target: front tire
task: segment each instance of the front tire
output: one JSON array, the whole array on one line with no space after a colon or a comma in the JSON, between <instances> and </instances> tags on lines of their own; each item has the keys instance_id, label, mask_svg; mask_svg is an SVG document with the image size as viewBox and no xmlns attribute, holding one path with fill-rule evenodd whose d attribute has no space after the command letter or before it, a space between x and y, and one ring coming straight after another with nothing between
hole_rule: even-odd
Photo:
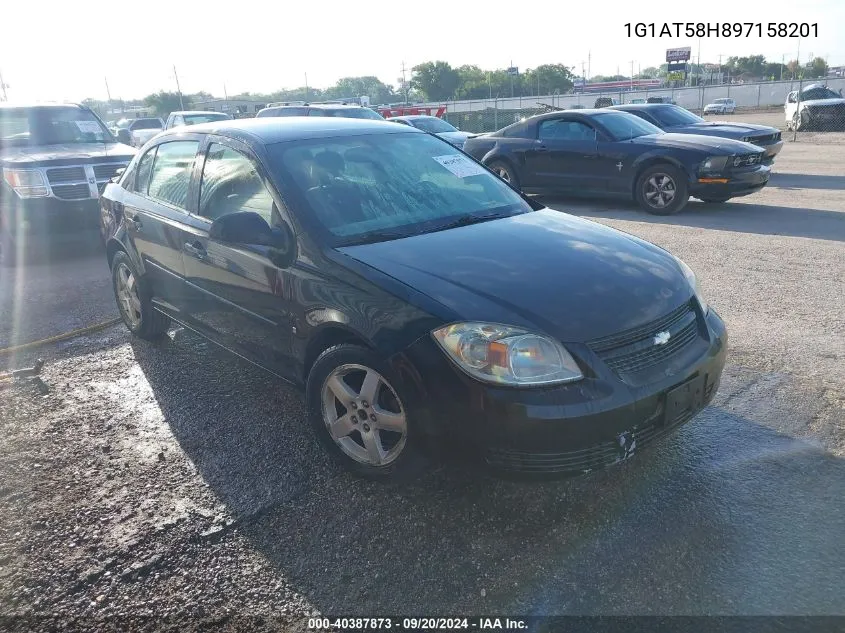
<instances>
[{"instance_id":1,"label":"front tire","mask_svg":"<svg viewBox=\"0 0 845 633\"><path fill-rule=\"evenodd\" d=\"M306 387L306 402L310 422L320 441L331 455L346 469L361 477L383 481L405 481L417 475L428 465L420 446L421 440L406 405L408 401L388 367L376 353L359 345L341 344L328 349L320 355L309 372Z\"/></svg>"},{"instance_id":2,"label":"front tire","mask_svg":"<svg viewBox=\"0 0 845 633\"><path fill-rule=\"evenodd\" d=\"M657 215L672 215L680 212L689 200L688 186L686 176L676 167L666 164L658 164L647 167L638 177L635 189L635 198L640 206L648 212Z\"/></svg>"},{"instance_id":3,"label":"front tire","mask_svg":"<svg viewBox=\"0 0 845 633\"><path fill-rule=\"evenodd\" d=\"M155 309L152 304L148 283L146 278L138 273L134 264L127 254L121 250L115 254L112 264L112 276L114 293L122 320L131 333L146 340L153 340L159 338L166 332L170 322L169 318Z\"/></svg>"},{"instance_id":4,"label":"front tire","mask_svg":"<svg viewBox=\"0 0 845 633\"><path fill-rule=\"evenodd\" d=\"M488 164L489 169L516 190L520 189L519 177L513 167L507 162L500 160L495 160Z\"/></svg>"}]
</instances>

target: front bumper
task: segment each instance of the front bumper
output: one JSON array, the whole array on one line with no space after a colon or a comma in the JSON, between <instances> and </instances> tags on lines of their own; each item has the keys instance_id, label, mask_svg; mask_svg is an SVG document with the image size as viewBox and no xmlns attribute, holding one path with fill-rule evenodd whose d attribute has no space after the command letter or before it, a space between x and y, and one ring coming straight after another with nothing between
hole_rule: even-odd
<instances>
[{"instance_id":1,"label":"front bumper","mask_svg":"<svg viewBox=\"0 0 845 633\"><path fill-rule=\"evenodd\" d=\"M760 145L766 152L766 159L770 164L774 157L778 155L782 149L784 144L785 143L781 140L768 144Z\"/></svg>"},{"instance_id":2,"label":"front bumper","mask_svg":"<svg viewBox=\"0 0 845 633\"><path fill-rule=\"evenodd\" d=\"M96 234L99 230L99 204L97 199L90 199L67 201L51 197L23 199L10 192L4 192L0 205L0 220L2 227L14 241L25 240L48 240L52 242L70 240L81 234Z\"/></svg>"},{"instance_id":3,"label":"front bumper","mask_svg":"<svg viewBox=\"0 0 845 633\"><path fill-rule=\"evenodd\" d=\"M751 169L740 171L732 172L724 176L717 176L695 179L690 184L690 195L699 198L728 198L745 196L756 192L765 187L769 180L772 168L764 163ZM724 179L728 182L717 182Z\"/></svg>"},{"instance_id":4,"label":"front bumper","mask_svg":"<svg viewBox=\"0 0 845 633\"><path fill-rule=\"evenodd\" d=\"M596 371L586 370L584 379L576 383L545 388L517 389L487 385L470 378L454 366L427 336L410 347L394 367L417 380L414 415L425 431L439 435L457 433L476 446L487 463L500 470L526 473L575 475L612 465L627 458L688 421L710 401L716 393L725 361L727 346L726 330L720 317L711 309L707 316L699 316L701 346L695 348L695 357L685 357L682 367L666 362L659 377L639 386L623 381L584 346L568 346L573 353Z\"/></svg>"}]
</instances>

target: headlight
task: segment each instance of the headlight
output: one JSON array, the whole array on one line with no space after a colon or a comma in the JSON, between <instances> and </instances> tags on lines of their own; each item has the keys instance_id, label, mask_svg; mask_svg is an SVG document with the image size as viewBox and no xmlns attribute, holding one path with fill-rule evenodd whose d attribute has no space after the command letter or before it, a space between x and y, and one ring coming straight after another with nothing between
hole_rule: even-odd
<instances>
[{"instance_id":1,"label":"headlight","mask_svg":"<svg viewBox=\"0 0 845 633\"><path fill-rule=\"evenodd\" d=\"M709 157L700 165L699 172L717 173L722 172L726 167L729 156L718 156L716 157Z\"/></svg>"},{"instance_id":2,"label":"headlight","mask_svg":"<svg viewBox=\"0 0 845 633\"><path fill-rule=\"evenodd\" d=\"M50 194L43 176L40 171L34 170L20 170L3 168L3 173L4 179L7 183L15 192L20 198L44 197Z\"/></svg>"},{"instance_id":3,"label":"headlight","mask_svg":"<svg viewBox=\"0 0 845 633\"><path fill-rule=\"evenodd\" d=\"M582 379L583 375L573 358L561 344L545 336L519 328L489 323L469 322L449 325L432 332L433 337L452 360L465 372L481 381L510 386L532 386L565 383Z\"/></svg>"},{"instance_id":4,"label":"headlight","mask_svg":"<svg viewBox=\"0 0 845 633\"><path fill-rule=\"evenodd\" d=\"M682 270L702 309L705 314L709 311L709 306L703 297L699 283L695 274L689 266L679 258L675 257L675 258Z\"/></svg>"}]
</instances>

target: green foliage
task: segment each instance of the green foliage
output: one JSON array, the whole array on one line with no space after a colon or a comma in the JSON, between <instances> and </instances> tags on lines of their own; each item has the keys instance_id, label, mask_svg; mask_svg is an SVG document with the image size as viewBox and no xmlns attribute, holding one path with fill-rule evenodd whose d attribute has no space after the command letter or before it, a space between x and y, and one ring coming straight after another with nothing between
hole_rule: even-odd
<instances>
[{"instance_id":1,"label":"green foliage","mask_svg":"<svg viewBox=\"0 0 845 633\"><path fill-rule=\"evenodd\" d=\"M460 74L446 62L437 61L424 63L413 67L412 85L417 89L430 101L441 101L453 98L460 84Z\"/></svg>"},{"instance_id":2,"label":"green foliage","mask_svg":"<svg viewBox=\"0 0 845 633\"><path fill-rule=\"evenodd\" d=\"M156 114L162 117L167 116L171 112L189 108L190 104L183 96L181 100L178 93L172 92L161 91L150 95L144 98L144 104L152 108Z\"/></svg>"}]
</instances>

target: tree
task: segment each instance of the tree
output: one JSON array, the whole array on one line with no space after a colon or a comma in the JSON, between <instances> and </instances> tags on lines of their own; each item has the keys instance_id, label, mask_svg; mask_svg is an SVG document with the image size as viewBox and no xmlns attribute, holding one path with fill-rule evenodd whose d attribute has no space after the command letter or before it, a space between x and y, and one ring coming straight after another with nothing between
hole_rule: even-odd
<instances>
[{"instance_id":1,"label":"tree","mask_svg":"<svg viewBox=\"0 0 845 633\"><path fill-rule=\"evenodd\" d=\"M798 78L799 75L800 65L798 60L790 60L787 64L787 68L789 72L792 79Z\"/></svg>"},{"instance_id":2,"label":"tree","mask_svg":"<svg viewBox=\"0 0 845 633\"><path fill-rule=\"evenodd\" d=\"M641 79L653 79L661 77L661 72L660 68L656 67L648 67L641 70L637 77Z\"/></svg>"},{"instance_id":3,"label":"tree","mask_svg":"<svg viewBox=\"0 0 845 633\"><path fill-rule=\"evenodd\" d=\"M827 76L828 66L824 58L820 57L815 57L805 69L805 77L812 78L819 78Z\"/></svg>"},{"instance_id":4,"label":"tree","mask_svg":"<svg viewBox=\"0 0 845 633\"><path fill-rule=\"evenodd\" d=\"M553 94L557 91L562 94L568 92L573 88L575 76L570 68L560 64L547 64L541 65L534 69L526 71L524 78L524 83L530 95L534 93L548 95Z\"/></svg>"},{"instance_id":5,"label":"tree","mask_svg":"<svg viewBox=\"0 0 845 633\"><path fill-rule=\"evenodd\" d=\"M350 98L367 95L373 104L383 104L396 100L396 95L391 86L385 84L374 76L362 76L341 78L334 86L322 92L325 99Z\"/></svg>"},{"instance_id":6,"label":"tree","mask_svg":"<svg viewBox=\"0 0 845 633\"><path fill-rule=\"evenodd\" d=\"M453 98L460 83L459 73L451 67L447 62L437 61L435 62L427 62L413 67L413 85L431 101L441 101Z\"/></svg>"},{"instance_id":7,"label":"tree","mask_svg":"<svg viewBox=\"0 0 845 633\"><path fill-rule=\"evenodd\" d=\"M144 104L152 108L157 115L164 117L170 114L170 112L181 110L183 102L185 108L189 108L189 101L186 99L180 99L179 93L171 92L162 91L149 95L144 98Z\"/></svg>"}]
</instances>

